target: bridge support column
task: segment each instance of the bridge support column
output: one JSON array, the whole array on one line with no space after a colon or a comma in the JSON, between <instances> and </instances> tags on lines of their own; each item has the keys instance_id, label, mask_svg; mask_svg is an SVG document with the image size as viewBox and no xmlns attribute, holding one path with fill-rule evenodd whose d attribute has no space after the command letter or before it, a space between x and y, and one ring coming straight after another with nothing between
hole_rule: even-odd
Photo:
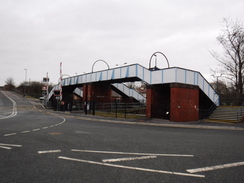
<instances>
[{"instance_id":1,"label":"bridge support column","mask_svg":"<svg viewBox=\"0 0 244 183\"><path fill-rule=\"evenodd\" d=\"M170 88L168 84L163 84L165 85L151 85L147 87L146 100L146 117L149 118L160 118L169 119L170 101Z\"/></svg>"},{"instance_id":2,"label":"bridge support column","mask_svg":"<svg viewBox=\"0 0 244 183\"><path fill-rule=\"evenodd\" d=\"M83 85L83 100L88 102L105 103L109 103L111 100L111 87L110 83L91 83Z\"/></svg>"},{"instance_id":3,"label":"bridge support column","mask_svg":"<svg viewBox=\"0 0 244 183\"><path fill-rule=\"evenodd\" d=\"M199 90L198 86L188 85L187 84L171 83L172 84L152 85L148 86L147 89L146 118L161 118L168 119L172 121L180 122L187 121L195 121L199 119Z\"/></svg>"},{"instance_id":4,"label":"bridge support column","mask_svg":"<svg viewBox=\"0 0 244 183\"><path fill-rule=\"evenodd\" d=\"M59 109L64 111L68 109L68 105L71 106L72 106L73 100L73 92L75 89L75 87L73 86L69 86L71 87L62 87L62 102L60 107L61 108Z\"/></svg>"},{"instance_id":5,"label":"bridge support column","mask_svg":"<svg viewBox=\"0 0 244 183\"><path fill-rule=\"evenodd\" d=\"M170 84L170 120L173 121L179 122L190 121L197 121L199 118L199 87L197 86L189 85L185 84L174 83Z\"/></svg>"}]
</instances>

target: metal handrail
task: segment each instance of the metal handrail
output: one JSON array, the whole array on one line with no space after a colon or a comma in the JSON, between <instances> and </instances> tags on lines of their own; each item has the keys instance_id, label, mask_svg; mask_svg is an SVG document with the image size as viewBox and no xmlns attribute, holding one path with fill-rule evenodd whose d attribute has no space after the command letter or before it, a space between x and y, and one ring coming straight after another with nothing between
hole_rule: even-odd
<instances>
[{"instance_id":1,"label":"metal handrail","mask_svg":"<svg viewBox=\"0 0 244 183\"><path fill-rule=\"evenodd\" d=\"M217 104L219 103L219 99L217 99L209 109L208 112L208 116L216 109L218 105Z\"/></svg>"},{"instance_id":2,"label":"metal handrail","mask_svg":"<svg viewBox=\"0 0 244 183\"><path fill-rule=\"evenodd\" d=\"M237 112L237 121L240 121L242 119L244 111L244 102L240 107Z\"/></svg>"}]
</instances>

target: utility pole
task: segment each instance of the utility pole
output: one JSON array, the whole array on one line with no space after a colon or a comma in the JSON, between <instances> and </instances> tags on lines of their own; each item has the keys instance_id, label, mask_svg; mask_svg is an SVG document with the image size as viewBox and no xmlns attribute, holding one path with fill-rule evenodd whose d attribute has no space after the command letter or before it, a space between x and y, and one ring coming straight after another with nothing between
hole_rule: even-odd
<instances>
[{"instance_id":1,"label":"utility pole","mask_svg":"<svg viewBox=\"0 0 244 183\"><path fill-rule=\"evenodd\" d=\"M23 69L25 70L25 85L24 94L24 98L26 96L26 92L27 78L27 69Z\"/></svg>"}]
</instances>

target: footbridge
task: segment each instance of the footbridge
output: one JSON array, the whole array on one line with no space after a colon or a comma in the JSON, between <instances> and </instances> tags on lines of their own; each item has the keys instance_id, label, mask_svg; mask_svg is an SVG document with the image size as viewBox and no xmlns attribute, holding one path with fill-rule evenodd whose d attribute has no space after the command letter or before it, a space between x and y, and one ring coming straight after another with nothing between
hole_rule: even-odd
<instances>
[{"instance_id":1,"label":"footbridge","mask_svg":"<svg viewBox=\"0 0 244 183\"><path fill-rule=\"evenodd\" d=\"M122 88L125 87L119 83L141 81L147 83L146 100L146 116L149 118L158 117L163 118L169 113L169 119L173 121L189 121L198 120L201 111L209 109L214 104L219 106L219 96L213 88L201 74L200 72L178 67L172 67L155 70L146 68L138 64L129 65L113 68L108 68L108 69L74 76L62 79L61 81L63 94L63 100L67 100L73 91L78 87L82 87L83 100L86 101L107 102L111 101L111 88L115 87L124 92ZM134 92L130 92L133 93L135 99L142 97ZM49 98L54 94L51 91ZM53 90L58 89L57 85Z\"/></svg>"}]
</instances>

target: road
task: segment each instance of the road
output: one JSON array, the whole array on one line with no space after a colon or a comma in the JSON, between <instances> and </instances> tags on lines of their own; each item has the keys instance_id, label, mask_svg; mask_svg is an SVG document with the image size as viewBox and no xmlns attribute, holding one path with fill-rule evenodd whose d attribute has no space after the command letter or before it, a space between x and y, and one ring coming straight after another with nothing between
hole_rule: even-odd
<instances>
[{"instance_id":1,"label":"road","mask_svg":"<svg viewBox=\"0 0 244 183\"><path fill-rule=\"evenodd\" d=\"M67 183L94 182L100 183L107 182L189 182L233 182L244 182L244 131L234 130L194 129L139 125L100 122L81 119L42 109L40 105L34 101L26 99L19 95L6 91L0 93L0 183L16 182L20 183L37 182Z\"/></svg>"}]
</instances>

